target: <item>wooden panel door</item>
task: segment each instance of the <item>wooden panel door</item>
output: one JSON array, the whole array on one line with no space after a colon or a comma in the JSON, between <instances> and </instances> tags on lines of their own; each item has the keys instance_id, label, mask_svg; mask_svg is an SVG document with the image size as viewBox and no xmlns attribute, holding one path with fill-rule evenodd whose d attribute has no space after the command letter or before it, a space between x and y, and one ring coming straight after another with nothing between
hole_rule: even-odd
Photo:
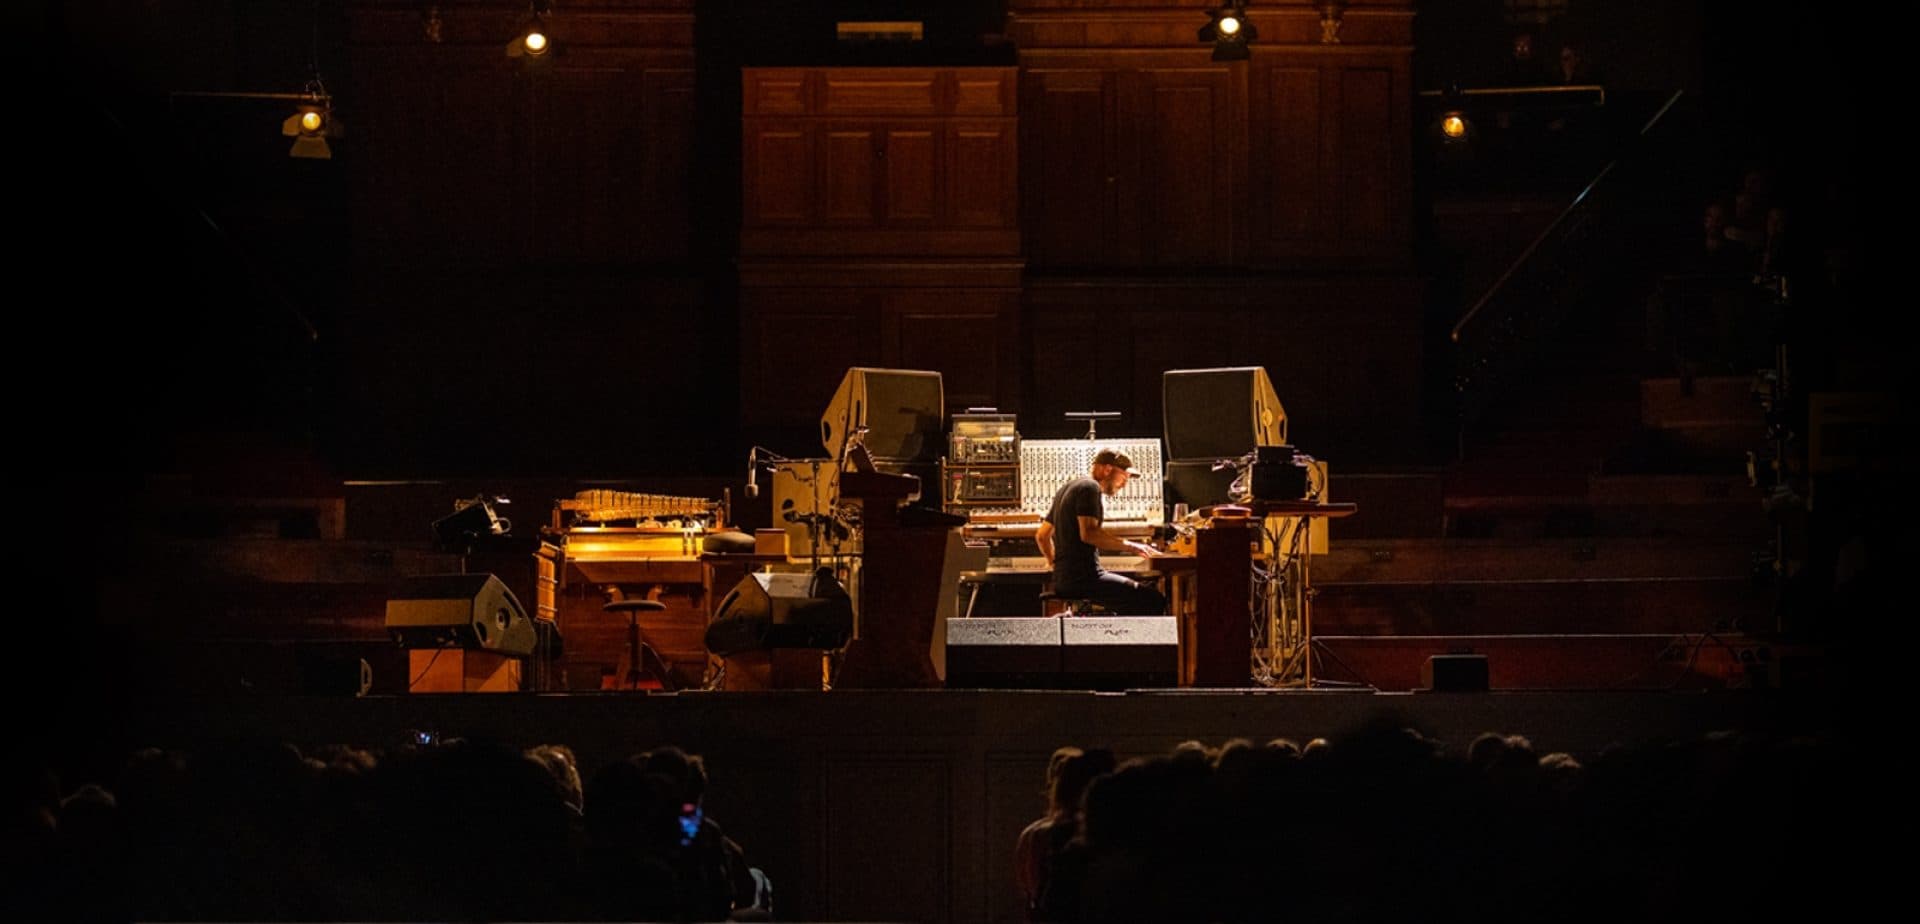
<instances>
[{"instance_id":1,"label":"wooden panel door","mask_svg":"<svg viewBox=\"0 0 1920 924\"><path fill-rule=\"evenodd\" d=\"M820 223L825 226L867 228L875 225L879 210L876 191L880 166L876 124L868 122L835 122L823 122L820 127L818 179L821 205Z\"/></svg>"},{"instance_id":2,"label":"wooden panel door","mask_svg":"<svg viewBox=\"0 0 1920 924\"><path fill-rule=\"evenodd\" d=\"M891 291L884 300L882 329L884 361L898 368L935 370L941 373L948 413L978 406L993 406L1012 411L1018 408L1018 291L989 289L907 289Z\"/></svg>"},{"instance_id":3,"label":"wooden panel door","mask_svg":"<svg viewBox=\"0 0 1920 924\"><path fill-rule=\"evenodd\" d=\"M1331 146L1323 143L1323 71L1317 66L1280 65L1255 69L1249 95L1253 115L1250 142L1250 187L1253 210L1251 251L1255 261L1274 261L1309 245L1326 231L1326 214L1332 200L1320 179L1323 166L1335 153Z\"/></svg>"},{"instance_id":4,"label":"wooden panel door","mask_svg":"<svg viewBox=\"0 0 1920 924\"><path fill-rule=\"evenodd\" d=\"M1120 199L1130 166L1121 155L1119 116L1119 72L1112 69L1034 68L1023 74L1021 116L1023 232L1031 267L1093 267L1133 265L1140 258L1138 239L1122 225Z\"/></svg>"},{"instance_id":5,"label":"wooden panel door","mask_svg":"<svg viewBox=\"0 0 1920 924\"><path fill-rule=\"evenodd\" d=\"M1329 53L1297 55L1255 65L1251 78L1249 126L1254 212L1253 261L1286 264L1331 259L1348 264L1397 264L1409 257L1411 193L1408 68L1404 55Z\"/></svg>"},{"instance_id":6,"label":"wooden panel door","mask_svg":"<svg viewBox=\"0 0 1920 924\"><path fill-rule=\"evenodd\" d=\"M949 127L946 146L948 166L945 174L947 181L948 221L953 227L972 228L1015 229L1018 223L1017 152L1015 141L1015 123L1009 119L959 121Z\"/></svg>"},{"instance_id":7,"label":"wooden panel door","mask_svg":"<svg viewBox=\"0 0 1920 924\"><path fill-rule=\"evenodd\" d=\"M1141 209L1138 225L1144 236L1141 246L1145 264L1164 266L1223 266L1235 263L1243 209L1239 201L1244 116L1237 87L1240 72L1219 64L1206 67L1147 68L1137 72L1127 99L1127 121L1134 127L1139 148L1139 185L1134 195L1122 195Z\"/></svg>"},{"instance_id":8,"label":"wooden panel door","mask_svg":"<svg viewBox=\"0 0 1920 924\"><path fill-rule=\"evenodd\" d=\"M879 175L885 185L878 191L881 207L880 224L892 228L928 227L940 222L944 209L942 184L944 161L941 153L945 140L939 125L930 119L881 125L877 131Z\"/></svg>"},{"instance_id":9,"label":"wooden panel door","mask_svg":"<svg viewBox=\"0 0 1920 924\"><path fill-rule=\"evenodd\" d=\"M815 128L808 121L796 119L763 119L746 121L742 170L743 222L748 227L798 227L814 224L817 213L815 171Z\"/></svg>"},{"instance_id":10,"label":"wooden panel door","mask_svg":"<svg viewBox=\"0 0 1920 924\"><path fill-rule=\"evenodd\" d=\"M1336 140L1339 171L1337 186L1340 236L1361 252L1387 243L1404 220L1396 208L1400 205L1395 173L1396 154L1408 147L1404 119L1396 123L1396 111L1402 108L1394 94L1407 92L1385 61L1356 63L1339 69L1337 82L1339 119Z\"/></svg>"}]
</instances>

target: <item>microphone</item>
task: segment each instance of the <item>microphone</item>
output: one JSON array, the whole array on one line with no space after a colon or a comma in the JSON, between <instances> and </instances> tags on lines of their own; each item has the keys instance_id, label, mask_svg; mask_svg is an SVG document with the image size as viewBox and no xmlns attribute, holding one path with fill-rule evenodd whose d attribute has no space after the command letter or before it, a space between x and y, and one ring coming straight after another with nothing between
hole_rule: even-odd
<instances>
[{"instance_id":1,"label":"microphone","mask_svg":"<svg viewBox=\"0 0 1920 924\"><path fill-rule=\"evenodd\" d=\"M750 499L759 497L759 490L756 480L757 471L756 454L754 450L750 448L748 463L747 478L745 488L745 496Z\"/></svg>"}]
</instances>

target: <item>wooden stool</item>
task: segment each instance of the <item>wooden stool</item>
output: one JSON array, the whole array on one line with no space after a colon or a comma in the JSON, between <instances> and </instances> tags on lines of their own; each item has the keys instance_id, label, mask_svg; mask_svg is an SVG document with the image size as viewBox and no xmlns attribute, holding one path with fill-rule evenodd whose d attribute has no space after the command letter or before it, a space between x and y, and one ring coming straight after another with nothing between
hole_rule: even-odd
<instances>
[{"instance_id":1,"label":"wooden stool","mask_svg":"<svg viewBox=\"0 0 1920 924\"><path fill-rule=\"evenodd\" d=\"M1109 613L1106 608L1089 598L1079 598L1060 595L1051 590L1043 590L1039 595L1041 610L1040 615L1044 617L1051 616L1056 606L1064 605L1066 615L1079 616L1089 616Z\"/></svg>"},{"instance_id":2,"label":"wooden stool","mask_svg":"<svg viewBox=\"0 0 1920 924\"><path fill-rule=\"evenodd\" d=\"M1039 596L1042 617L1053 615L1050 611L1056 606L1064 605L1066 615L1077 616L1112 615L1111 611L1105 606L1089 598L1071 597L1058 594L1050 586L1043 589ZM1135 583L1143 587L1156 587L1162 575L1157 574L1140 576L1134 579Z\"/></svg>"},{"instance_id":3,"label":"wooden stool","mask_svg":"<svg viewBox=\"0 0 1920 924\"><path fill-rule=\"evenodd\" d=\"M638 614L643 611L654 612L666 610L666 605L653 600L636 599L611 601L602 608L609 613L625 613L628 618L628 665L624 677L624 689L642 689L642 680L650 674L655 680L646 687L666 690L671 689L672 679L666 665L657 653L643 641L641 629L638 625ZM643 661L650 656L650 662Z\"/></svg>"}]
</instances>

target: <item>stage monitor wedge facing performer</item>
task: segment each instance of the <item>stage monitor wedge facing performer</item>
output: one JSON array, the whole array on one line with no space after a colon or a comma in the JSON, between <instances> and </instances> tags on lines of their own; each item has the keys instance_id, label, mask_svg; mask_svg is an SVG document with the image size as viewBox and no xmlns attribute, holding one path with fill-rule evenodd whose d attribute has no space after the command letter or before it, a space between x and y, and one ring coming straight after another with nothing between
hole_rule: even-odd
<instances>
[{"instance_id":1,"label":"stage monitor wedge facing performer","mask_svg":"<svg viewBox=\"0 0 1920 924\"><path fill-rule=\"evenodd\" d=\"M945 412L943 382L939 372L850 367L821 418L822 443L832 459L838 462L857 436L875 461L886 463L933 463L942 456Z\"/></svg>"},{"instance_id":2,"label":"stage monitor wedge facing performer","mask_svg":"<svg viewBox=\"0 0 1920 924\"><path fill-rule=\"evenodd\" d=\"M423 649L452 648L490 650L509 657L527 657L535 652L537 633L522 604L499 578L490 573L471 574L459 573L412 576L396 584L386 601L385 628L402 647Z\"/></svg>"},{"instance_id":3,"label":"stage monitor wedge facing performer","mask_svg":"<svg viewBox=\"0 0 1920 924\"><path fill-rule=\"evenodd\" d=\"M723 657L750 650L773 648L801 648L834 649L845 645L853 630L853 602L830 569L822 568L812 573L751 573L741 580L717 607L703 639L708 650Z\"/></svg>"},{"instance_id":4,"label":"stage monitor wedge facing performer","mask_svg":"<svg viewBox=\"0 0 1920 924\"><path fill-rule=\"evenodd\" d=\"M1170 370L1163 373L1163 418L1166 458L1170 461L1208 461L1239 457L1259 447L1287 444L1287 417L1263 366L1209 369Z\"/></svg>"}]
</instances>

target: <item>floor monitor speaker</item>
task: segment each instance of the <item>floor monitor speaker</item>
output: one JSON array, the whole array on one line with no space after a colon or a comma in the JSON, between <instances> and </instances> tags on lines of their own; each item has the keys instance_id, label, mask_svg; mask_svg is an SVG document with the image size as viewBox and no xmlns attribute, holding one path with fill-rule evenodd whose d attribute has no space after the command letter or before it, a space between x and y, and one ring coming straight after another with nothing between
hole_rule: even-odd
<instances>
[{"instance_id":1,"label":"floor monitor speaker","mask_svg":"<svg viewBox=\"0 0 1920 924\"><path fill-rule=\"evenodd\" d=\"M406 579L393 590L386 603L385 625L391 635L405 648L435 648L454 647L486 650L521 658L536 651L537 633L523 606L499 578L490 573L419 575Z\"/></svg>"},{"instance_id":2,"label":"floor monitor speaker","mask_svg":"<svg viewBox=\"0 0 1920 924\"><path fill-rule=\"evenodd\" d=\"M1178 630L1175 616L1098 618L1070 617L1063 620L1062 668L1069 686L1099 689L1121 689L1132 687L1175 686L1178 679Z\"/></svg>"},{"instance_id":3,"label":"floor monitor speaker","mask_svg":"<svg viewBox=\"0 0 1920 924\"><path fill-rule=\"evenodd\" d=\"M1062 619L1058 617L975 617L948 619L946 629L946 683L947 687L1037 689L1059 687L1062 669Z\"/></svg>"}]
</instances>

